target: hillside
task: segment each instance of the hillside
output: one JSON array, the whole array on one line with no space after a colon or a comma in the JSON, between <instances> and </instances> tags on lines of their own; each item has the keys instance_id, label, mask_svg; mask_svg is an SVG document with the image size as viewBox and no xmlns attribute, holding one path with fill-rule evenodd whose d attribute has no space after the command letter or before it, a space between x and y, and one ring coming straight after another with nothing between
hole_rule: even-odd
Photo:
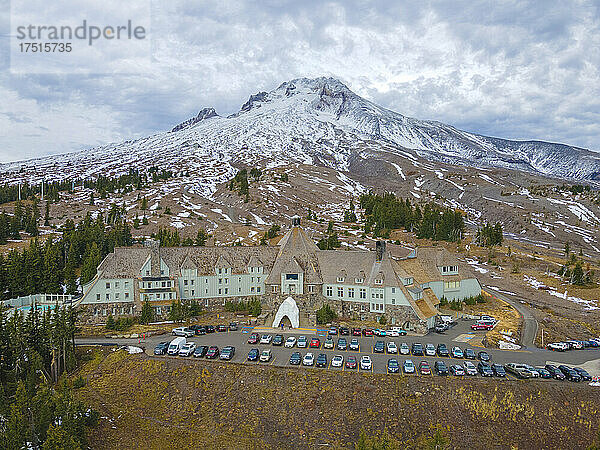
<instances>
[{"instance_id":1,"label":"hillside","mask_svg":"<svg viewBox=\"0 0 600 450\"><path fill-rule=\"evenodd\" d=\"M438 428L452 448L584 448L595 439L600 422L598 411L600 404L596 389L577 384L506 381L500 384L497 380L408 377L297 369L287 369L169 359L156 359L141 355L129 355L124 351L102 353L98 350L88 350L95 355L79 372L89 383L78 392L81 397L100 412L102 418L90 437L92 448L171 448L175 447L236 448L353 448L362 428L368 436L382 435L385 429L395 441L409 448L423 448Z\"/></svg>"}]
</instances>

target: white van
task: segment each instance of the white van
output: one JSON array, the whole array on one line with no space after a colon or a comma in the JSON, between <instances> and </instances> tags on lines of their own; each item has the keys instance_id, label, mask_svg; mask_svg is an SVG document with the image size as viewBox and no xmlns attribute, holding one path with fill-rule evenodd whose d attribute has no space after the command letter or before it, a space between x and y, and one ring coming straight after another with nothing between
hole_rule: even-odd
<instances>
[{"instance_id":1,"label":"white van","mask_svg":"<svg viewBox=\"0 0 600 450\"><path fill-rule=\"evenodd\" d=\"M186 338L184 337L175 337L177 338L173 339L169 345L168 350L168 354L171 355L178 355L178 354L180 350L186 342Z\"/></svg>"}]
</instances>

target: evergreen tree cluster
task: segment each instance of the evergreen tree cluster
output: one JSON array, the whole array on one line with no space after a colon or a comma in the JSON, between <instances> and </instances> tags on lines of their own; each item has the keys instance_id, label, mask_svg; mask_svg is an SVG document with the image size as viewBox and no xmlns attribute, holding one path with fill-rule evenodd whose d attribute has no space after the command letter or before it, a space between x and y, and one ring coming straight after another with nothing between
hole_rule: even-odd
<instances>
[{"instance_id":1,"label":"evergreen tree cluster","mask_svg":"<svg viewBox=\"0 0 600 450\"><path fill-rule=\"evenodd\" d=\"M225 311L232 312L247 312L251 315L256 317L262 313L262 307L259 299L252 299L247 302L241 301L227 301L224 306Z\"/></svg>"},{"instance_id":2,"label":"evergreen tree cluster","mask_svg":"<svg viewBox=\"0 0 600 450\"><path fill-rule=\"evenodd\" d=\"M317 324L326 324L331 322L337 318L337 314L335 312L328 304L324 304L320 309L316 311Z\"/></svg>"},{"instance_id":3,"label":"evergreen tree cluster","mask_svg":"<svg viewBox=\"0 0 600 450\"><path fill-rule=\"evenodd\" d=\"M0 303L0 416L5 419L0 425L0 447L10 449L33 448L86 448L86 430L97 422L98 414L88 408L74 397L72 388L65 380L54 385L62 373L74 369L76 364L74 342L76 315L73 309L65 307L42 311L34 304L26 317L17 311L10 318Z\"/></svg>"},{"instance_id":4,"label":"evergreen tree cluster","mask_svg":"<svg viewBox=\"0 0 600 450\"><path fill-rule=\"evenodd\" d=\"M65 181L44 182L44 193L45 199L55 202L59 200L59 192L64 191L70 191L73 184L71 180L63 180ZM0 204L8 203L19 200L19 184L4 184L0 186ZM42 190L41 183L32 185L26 182L21 184L20 191L22 201L33 199L36 196L40 196Z\"/></svg>"},{"instance_id":5,"label":"evergreen tree cluster","mask_svg":"<svg viewBox=\"0 0 600 450\"><path fill-rule=\"evenodd\" d=\"M409 199L402 199L389 192L382 195L371 192L360 196L360 206L365 210L365 233L372 232L374 237L389 237L390 230L397 228L402 228L408 231L415 231L418 238L424 238L454 242L458 241L462 238L464 231L464 221L461 212L442 207L433 202L429 202L422 206L413 206Z\"/></svg>"},{"instance_id":6,"label":"evergreen tree cluster","mask_svg":"<svg viewBox=\"0 0 600 450\"><path fill-rule=\"evenodd\" d=\"M493 225L486 222L483 227L479 228L476 234L476 242L480 245L486 247L492 247L496 245L501 245L503 241L503 230L501 222L497 222Z\"/></svg>"},{"instance_id":7,"label":"evergreen tree cluster","mask_svg":"<svg viewBox=\"0 0 600 450\"><path fill-rule=\"evenodd\" d=\"M125 221L107 226L101 214L94 220L89 214L76 226L70 218L61 229L61 237L57 240L50 238L43 243L36 239L31 240L28 247L21 251L14 249L5 256L0 254L0 299L7 299L39 293L76 293L78 287L76 272L81 267L81 285L89 281L95 276L97 267L105 256L117 246L130 246L134 243L129 226Z\"/></svg>"},{"instance_id":8,"label":"evergreen tree cluster","mask_svg":"<svg viewBox=\"0 0 600 450\"><path fill-rule=\"evenodd\" d=\"M333 221L329 221L326 236L319 240L317 243L318 248L322 250L332 250L341 247L341 244L338 238L337 232L334 231L334 225Z\"/></svg>"},{"instance_id":9,"label":"evergreen tree cluster","mask_svg":"<svg viewBox=\"0 0 600 450\"><path fill-rule=\"evenodd\" d=\"M573 285L584 286L594 282L594 270L590 269L589 264L584 268L581 262L577 260L574 254L571 254L571 258L558 270L558 275L564 280Z\"/></svg>"},{"instance_id":10,"label":"evergreen tree cluster","mask_svg":"<svg viewBox=\"0 0 600 450\"><path fill-rule=\"evenodd\" d=\"M199 229L195 239L189 238L182 239L177 229L160 228L158 232L151 235L152 238L159 241L161 246L166 247L191 246L205 246L207 241L210 236L204 229Z\"/></svg>"},{"instance_id":11,"label":"evergreen tree cluster","mask_svg":"<svg viewBox=\"0 0 600 450\"><path fill-rule=\"evenodd\" d=\"M0 244L6 244L9 239L16 240L20 240L21 236L20 232L24 231L31 236L37 236L39 233L37 224L40 217L39 204L37 197L34 196L31 204L24 205L22 201L17 201L14 211L12 216L3 211L0 215Z\"/></svg>"},{"instance_id":12,"label":"evergreen tree cluster","mask_svg":"<svg viewBox=\"0 0 600 450\"><path fill-rule=\"evenodd\" d=\"M349 209L344 211L344 222L349 223L354 223L357 221L357 217L355 213L355 206L352 200L350 202Z\"/></svg>"},{"instance_id":13,"label":"evergreen tree cluster","mask_svg":"<svg viewBox=\"0 0 600 450\"><path fill-rule=\"evenodd\" d=\"M196 300L192 300L188 302L182 302L178 300L174 300L171 305L169 313L169 320L176 322L182 322L192 318L200 315L202 311L202 307Z\"/></svg>"},{"instance_id":14,"label":"evergreen tree cluster","mask_svg":"<svg viewBox=\"0 0 600 450\"><path fill-rule=\"evenodd\" d=\"M86 180L82 183L85 188L92 189L98 192L101 198L106 198L109 193L128 193L133 191L142 189L147 186L151 182L156 182L166 180L174 177L173 172L165 169L159 169L155 166L151 166L146 173L132 168L125 174L115 177L105 176L101 175L94 179Z\"/></svg>"}]
</instances>

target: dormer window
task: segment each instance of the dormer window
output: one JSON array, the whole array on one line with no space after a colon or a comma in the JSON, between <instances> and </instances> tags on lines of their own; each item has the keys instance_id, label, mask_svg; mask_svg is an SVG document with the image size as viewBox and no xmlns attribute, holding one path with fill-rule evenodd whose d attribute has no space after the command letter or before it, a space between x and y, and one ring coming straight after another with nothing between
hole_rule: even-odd
<instances>
[{"instance_id":1,"label":"dormer window","mask_svg":"<svg viewBox=\"0 0 600 450\"><path fill-rule=\"evenodd\" d=\"M364 283L364 278L355 278L355 282L356 284L360 284Z\"/></svg>"},{"instance_id":2,"label":"dormer window","mask_svg":"<svg viewBox=\"0 0 600 450\"><path fill-rule=\"evenodd\" d=\"M381 285L383 284L383 280L381 279L375 279L375 284L377 285Z\"/></svg>"},{"instance_id":3,"label":"dormer window","mask_svg":"<svg viewBox=\"0 0 600 450\"><path fill-rule=\"evenodd\" d=\"M337 278L337 282L339 283L343 283L345 279L345 278L340 276L338 277Z\"/></svg>"}]
</instances>

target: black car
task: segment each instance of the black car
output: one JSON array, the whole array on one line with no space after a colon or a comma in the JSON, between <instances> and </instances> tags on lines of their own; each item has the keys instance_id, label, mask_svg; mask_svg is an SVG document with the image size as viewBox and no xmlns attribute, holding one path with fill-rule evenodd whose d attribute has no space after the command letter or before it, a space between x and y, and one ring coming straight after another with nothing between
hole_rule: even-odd
<instances>
[{"instance_id":1,"label":"black car","mask_svg":"<svg viewBox=\"0 0 600 450\"><path fill-rule=\"evenodd\" d=\"M233 357L235 353L235 347L233 346L226 346L221 350L220 359L223 360L231 360Z\"/></svg>"},{"instance_id":2,"label":"black car","mask_svg":"<svg viewBox=\"0 0 600 450\"><path fill-rule=\"evenodd\" d=\"M339 330L339 334L344 336L348 336L350 332L348 327L340 327Z\"/></svg>"},{"instance_id":3,"label":"black car","mask_svg":"<svg viewBox=\"0 0 600 450\"><path fill-rule=\"evenodd\" d=\"M412 354L416 356L423 356L423 348L422 344L418 343L413 343L412 346Z\"/></svg>"},{"instance_id":4,"label":"black car","mask_svg":"<svg viewBox=\"0 0 600 450\"><path fill-rule=\"evenodd\" d=\"M166 354L169 344L168 342L161 342L155 347L154 352L154 354L157 355L162 355Z\"/></svg>"},{"instance_id":5,"label":"black car","mask_svg":"<svg viewBox=\"0 0 600 450\"><path fill-rule=\"evenodd\" d=\"M338 330L337 327L334 326L330 327L330 328L328 332L329 335L336 335L338 334Z\"/></svg>"},{"instance_id":6,"label":"black car","mask_svg":"<svg viewBox=\"0 0 600 450\"><path fill-rule=\"evenodd\" d=\"M480 351L477 356L480 361L486 362L490 362L491 359L488 353L484 351Z\"/></svg>"},{"instance_id":7,"label":"black car","mask_svg":"<svg viewBox=\"0 0 600 450\"><path fill-rule=\"evenodd\" d=\"M578 367L574 367L573 370L578 373L583 381L591 381L592 379L591 375L585 370L582 368Z\"/></svg>"},{"instance_id":8,"label":"black car","mask_svg":"<svg viewBox=\"0 0 600 450\"><path fill-rule=\"evenodd\" d=\"M337 344L337 349L342 351L347 349L347 342L345 338L339 338Z\"/></svg>"},{"instance_id":9,"label":"black car","mask_svg":"<svg viewBox=\"0 0 600 450\"><path fill-rule=\"evenodd\" d=\"M319 354L316 360L316 367L326 367L327 365L327 358L326 354L322 353L320 354Z\"/></svg>"},{"instance_id":10,"label":"black car","mask_svg":"<svg viewBox=\"0 0 600 450\"><path fill-rule=\"evenodd\" d=\"M550 364L546 364L545 368L551 375L554 379L559 380L565 380L565 376L562 371L557 368L556 366Z\"/></svg>"},{"instance_id":11,"label":"black car","mask_svg":"<svg viewBox=\"0 0 600 450\"><path fill-rule=\"evenodd\" d=\"M385 346L384 341L377 341L374 346L373 351L376 353L384 353L385 351Z\"/></svg>"},{"instance_id":12,"label":"black car","mask_svg":"<svg viewBox=\"0 0 600 450\"><path fill-rule=\"evenodd\" d=\"M236 322L231 322L229 325L229 331L237 331L238 329L238 323Z\"/></svg>"},{"instance_id":13,"label":"black car","mask_svg":"<svg viewBox=\"0 0 600 450\"><path fill-rule=\"evenodd\" d=\"M447 344L440 343L437 347L437 352L438 356L443 357L449 357L449 351L446 345Z\"/></svg>"},{"instance_id":14,"label":"black car","mask_svg":"<svg viewBox=\"0 0 600 450\"><path fill-rule=\"evenodd\" d=\"M277 334L273 339L272 344L274 346L279 346L283 345L283 337L281 334Z\"/></svg>"},{"instance_id":15,"label":"black car","mask_svg":"<svg viewBox=\"0 0 600 450\"><path fill-rule=\"evenodd\" d=\"M228 329L226 325L220 324L222 325L218 325L217 330L219 332L227 332Z\"/></svg>"},{"instance_id":16,"label":"black car","mask_svg":"<svg viewBox=\"0 0 600 450\"><path fill-rule=\"evenodd\" d=\"M503 365L495 363L491 366L495 376L498 377L506 377L506 373L504 368Z\"/></svg>"},{"instance_id":17,"label":"black car","mask_svg":"<svg viewBox=\"0 0 600 450\"><path fill-rule=\"evenodd\" d=\"M300 352L293 352L291 356L290 355L289 364L292 365L300 365L301 361L301 356Z\"/></svg>"},{"instance_id":18,"label":"black car","mask_svg":"<svg viewBox=\"0 0 600 450\"><path fill-rule=\"evenodd\" d=\"M203 335L206 333L205 328L204 326L198 325L191 325L189 328L195 332L195 335Z\"/></svg>"},{"instance_id":19,"label":"black car","mask_svg":"<svg viewBox=\"0 0 600 450\"><path fill-rule=\"evenodd\" d=\"M469 359L476 359L476 355L473 349L469 348L466 348L464 351L464 358Z\"/></svg>"},{"instance_id":20,"label":"black car","mask_svg":"<svg viewBox=\"0 0 600 450\"><path fill-rule=\"evenodd\" d=\"M478 371L480 375L486 377L490 377L494 376L494 372L489 364L483 361L480 361L477 366Z\"/></svg>"},{"instance_id":21,"label":"black car","mask_svg":"<svg viewBox=\"0 0 600 450\"><path fill-rule=\"evenodd\" d=\"M569 367L565 365L560 365L558 368L565 376L566 379L570 381L577 382L579 382L583 379L581 377L576 371Z\"/></svg>"},{"instance_id":22,"label":"black car","mask_svg":"<svg viewBox=\"0 0 600 450\"><path fill-rule=\"evenodd\" d=\"M214 333L215 331L215 327L212 325L206 325L205 327L205 331L207 334L210 333Z\"/></svg>"},{"instance_id":23,"label":"black car","mask_svg":"<svg viewBox=\"0 0 600 450\"><path fill-rule=\"evenodd\" d=\"M536 368L536 370L541 378L544 379L551 379L552 377L552 375L547 369L543 368Z\"/></svg>"},{"instance_id":24,"label":"black car","mask_svg":"<svg viewBox=\"0 0 600 450\"><path fill-rule=\"evenodd\" d=\"M257 361L259 357L259 350L256 348L252 348L249 352L247 357L248 361Z\"/></svg>"},{"instance_id":25,"label":"black car","mask_svg":"<svg viewBox=\"0 0 600 450\"><path fill-rule=\"evenodd\" d=\"M203 345L196 348L193 354L193 357L200 358L205 356L208 350L208 346Z\"/></svg>"},{"instance_id":26,"label":"black car","mask_svg":"<svg viewBox=\"0 0 600 450\"><path fill-rule=\"evenodd\" d=\"M444 361L436 361L434 365L435 372L439 375L448 375L449 373L448 369Z\"/></svg>"},{"instance_id":27,"label":"black car","mask_svg":"<svg viewBox=\"0 0 600 450\"><path fill-rule=\"evenodd\" d=\"M388 361L387 365L387 369L389 373L398 373L399 371L399 364L396 358L390 358Z\"/></svg>"}]
</instances>

